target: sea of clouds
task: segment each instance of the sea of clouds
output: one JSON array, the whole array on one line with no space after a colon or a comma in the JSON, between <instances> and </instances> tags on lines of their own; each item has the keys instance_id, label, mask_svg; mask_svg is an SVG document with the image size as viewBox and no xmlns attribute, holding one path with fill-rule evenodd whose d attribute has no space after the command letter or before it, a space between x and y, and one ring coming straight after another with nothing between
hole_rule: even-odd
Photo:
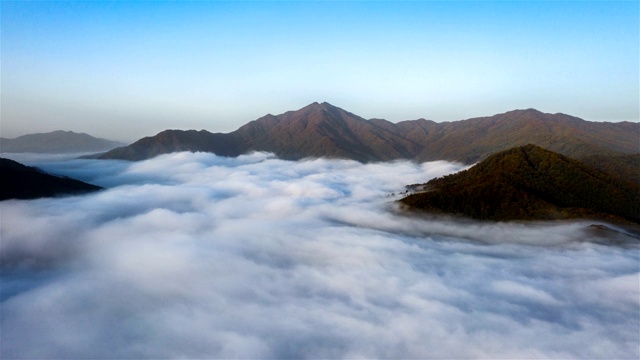
<instances>
[{"instance_id":1,"label":"sea of clouds","mask_svg":"<svg viewBox=\"0 0 640 360\"><path fill-rule=\"evenodd\" d=\"M462 169L461 165L447 162L362 164L352 161L331 160L283 161L262 152L231 159L203 153L175 153L140 162L85 160L18 155L14 159L54 172L106 187L104 191L80 196L1 202L0 276L0 358L136 358L331 358L563 358L638 358L640 354L640 249L636 246L602 246L586 228L591 222L535 223L489 223L404 215L394 202L406 184L417 183Z\"/></svg>"}]
</instances>

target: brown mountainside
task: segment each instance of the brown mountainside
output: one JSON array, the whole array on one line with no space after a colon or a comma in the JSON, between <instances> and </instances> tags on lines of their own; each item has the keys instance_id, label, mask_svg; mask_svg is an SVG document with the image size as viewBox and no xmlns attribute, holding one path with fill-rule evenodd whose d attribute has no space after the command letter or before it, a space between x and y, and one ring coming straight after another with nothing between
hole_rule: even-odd
<instances>
[{"instance_id":1,"label":"brown mountainside","mask_svg":"<svg viewBox=\"0 0 640 360\"><path fill-rule=\"evenodd\" d=\"M432 133L423 150L415 159L422 161L445 159L473 163L495 152L532 143L556 152L575 158L596 154L636 153L640 151L640 124L627 122L618 123L592 122L564 114L548 114L532 109L516 110L493 116L438 124L438 130Z\"/></svg>"},{"instance_id":2,"label":"brown mountainside","mask_svg":"<svg viewBox=\"0 0 640 360\"><path fill-rule=\"evenodd\" d=\"M323 157L346 158L362 161L382 161L405 158L411 158L418 150L417 144L401 136L394 130L385 128L349 112L326 103L320 104L314 103L297 111L291 111L278 116L268 116L249 123L243 126L233 133L247 142L252 150L273 152L280 157L288 159L298 159L306 157Z\"/></svg>"},{"instance_id":3,"label":"brown mountainside","mask_svg":"<svg viewBox=\"0 0 640 360\"><path fill-rule=\"evenodd\" d=\"M98 156L104 158L139 160L175 151L204 151L226 156L234 156L253 151L268 151L286 159L299 159L307 157L324 157L353 159L364 162L409 159L419 161L448 160L472 163L482 159L491 154L512 147L533 143L568 156L579 158L594 155L610 155L639 153L640 123L605 123L591 122L563 114L546 114L533 109L512 111L497 115L460 121L439 123L423 119L393 123L380 119L367 120L327 103L313 103L299 110L277 115L268 115L250 122L229 134L213 133L204 130L198 131L166 130L153 137L144 138L129 146L116 149Z\"/></svg>"}]
</instances>

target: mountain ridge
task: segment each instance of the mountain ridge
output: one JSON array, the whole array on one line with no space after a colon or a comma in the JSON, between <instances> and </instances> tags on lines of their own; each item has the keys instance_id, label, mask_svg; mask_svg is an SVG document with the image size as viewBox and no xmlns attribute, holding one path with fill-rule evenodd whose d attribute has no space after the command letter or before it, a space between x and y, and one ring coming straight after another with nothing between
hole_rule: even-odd
<instances>
[{"instance_id":1,"label":"mountain ridge","mask_svg":"<svg viewBox=\"0 0 640 360\"><path fill-rule=\"evenodd\" d=\"M253 151L271 152L284 159L295 160L310 157L346 158L363 162L388 161L406 159L422 162L436 160L458 161L470 164L485 158L490 154L513 147L533 143L568 156L579 158L597 154L604 155L632 154L640 152L640 146L637 140L640 135L640 123L604 123L592 122L561 113L547 114L534 109L514 110L496 115L439 123L426 119L410 120L393 123L383 119L366 119L331 104L314 102L300 109L277 115L268 114L245 124L230 133L212 133L202 129L197 134L190 130L166 130L154 136L143 138L127 147L115 149L95 157L106 159L139 160L175 151L205 151L224 156L236 156ZM172 136L174 141L167 141L167 136Z\"/></svg>"},{"instance_id":2,"label":"mountain ridge","mask_svg":"<svg viewBox=\"0 0 640 360\"><path fill-rule=\"evenodd\" d=\"M85 133L78 133L71 131L58 130L46 133L36 133L23 135L12 139L8 138L0 138L0 152L11 153L66 153L83 152L106 151L125 145L124 143L101 138L97 138Z\"/></svg>"}]
</instances>

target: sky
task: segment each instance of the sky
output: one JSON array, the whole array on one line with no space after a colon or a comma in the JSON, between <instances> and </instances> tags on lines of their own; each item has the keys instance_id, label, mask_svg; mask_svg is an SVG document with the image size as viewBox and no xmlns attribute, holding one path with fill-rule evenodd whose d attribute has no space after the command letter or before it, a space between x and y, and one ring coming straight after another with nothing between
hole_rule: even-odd
<instances>
[{"instance_id":1,"label":"sky","mask_svg":"<svg viewBox=\"0 0 640 360\"><path fill-rule=\"evenodd\" d=\"M639 55L640 51L639 8L638 1L548 1L540 2L500 1L333 2L129 1L1 1L1 136L11 138L28 133L70 130L128 142L167 129L204 129L214 132L228 132L263 115L299 109L315 101L325 101L366 118L384 118L391 121L425 118L437 121L450 121L495 114L517 109L532 108L551 113L562 112L593 121L639 121Z\"/></svg>"},{"instance_id":2,"label":"sky","mask_svg":"<svg viewBox=\"0 0 640 360\"><path fill-rule=\"evenodd\" d=\"M15 160L106 187L103 191L80 196L2 201L0 256L0 357L4 359L147 359L170 358L209 359L472 359L638 359L640 355L640 276L638 243L618 246L606 245L596 232L589 231L590 221L523 223L489 223L402 215L393 202L406 183L415 183L460 170L463 165L441 161L419 164L407 161L367 164L346 160L316 159L292 163L261 152L227 159L211 153L172 153L140 162L71 159L14 153Z\"/></svg>"}]
</instances>

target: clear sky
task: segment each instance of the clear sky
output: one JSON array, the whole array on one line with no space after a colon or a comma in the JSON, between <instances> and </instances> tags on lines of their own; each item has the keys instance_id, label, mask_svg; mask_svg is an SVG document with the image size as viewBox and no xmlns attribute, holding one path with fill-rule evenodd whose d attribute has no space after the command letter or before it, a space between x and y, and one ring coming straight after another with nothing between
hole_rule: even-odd
<instances>
[{"instance_id":1,"label":"clear sky","mask_svg":"<svg viewBox=\"0 0 640 360\"><path fill-rule=\"evenodd\" d=\"M227 132L268 113L278 114L324 100L366 118L381 117L393 121L422 118L443 122L495 114L519 108L534 108L549 113L561 112L596 121L639 121L640 72L639 2L581 1L553 2L431 2L234 2L187 2L119 1L105 2L1 1L1 136L12 138L26 133L71 130L128 142L170 128Z\"/></svg>"}]
</instances>

